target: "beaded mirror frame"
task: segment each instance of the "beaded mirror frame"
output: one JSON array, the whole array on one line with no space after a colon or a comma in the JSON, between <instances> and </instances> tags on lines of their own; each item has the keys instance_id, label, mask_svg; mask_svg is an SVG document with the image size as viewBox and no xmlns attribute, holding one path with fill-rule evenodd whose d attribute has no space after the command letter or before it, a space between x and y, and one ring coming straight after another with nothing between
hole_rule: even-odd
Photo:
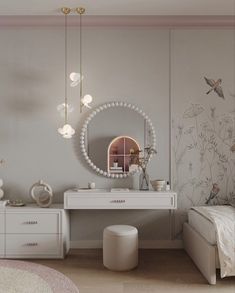
<instances>
[{"instance_id":1,"label":"beaded mirror frame","mask_svg":"<svg viewBox=\"0 0 235 293\"><path fill-rule=\"evenodd\" d=\"M130 103L119 101L115 101L117 102L109 102L102 105L98 107L94 110L92 112L86 119L82 127L80 137L80 143L81 151L85 159L85 160L92 169L97 173L108 178L115 179L119 179L126 178L132 175L138 171L136 170L137 171L121 174L112 174L97 167L91 160L88 153L87 153L85 141L86 139L86 135L89 124L94 117L101 112L107 110L111 108L120 107L126 108L136 112L144 118L148 126L153 148L156 149L156 135L154 127L150 119L146 113L141 109L135 105Z\"/></svg>"}]
</instances>

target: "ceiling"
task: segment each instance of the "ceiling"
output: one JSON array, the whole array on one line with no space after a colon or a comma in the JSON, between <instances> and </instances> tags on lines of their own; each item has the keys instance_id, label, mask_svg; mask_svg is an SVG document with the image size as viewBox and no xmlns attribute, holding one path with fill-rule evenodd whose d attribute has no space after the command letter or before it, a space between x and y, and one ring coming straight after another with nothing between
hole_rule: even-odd
<instances>
[{"instance_id":1,"label":"ceiling","mask_svg":"<svg viewBox=\"0 0 235 293\"><path fill-rule=\"evenodd\" d=\"M63 6L67 6L72 8L82 6L86 8L86 14L89 15L226 15L235 15L235 0L0 0L0 15L58 15L60 12L59 8Z\"/></svg>"}]
</instances>

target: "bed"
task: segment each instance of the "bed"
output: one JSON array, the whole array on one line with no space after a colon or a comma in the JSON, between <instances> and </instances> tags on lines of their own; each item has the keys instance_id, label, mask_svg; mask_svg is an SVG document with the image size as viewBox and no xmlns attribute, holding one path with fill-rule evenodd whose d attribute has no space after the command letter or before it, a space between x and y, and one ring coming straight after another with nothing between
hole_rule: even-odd
<instances>
[{"instance_id":1,"label":"bed","mask_svg":"<svg viewBox=\"0 0 235 293\"><path fill-rule=\"evenodd\" d=\"M190 209L188 213L188 222L184 223L183 232L184 248L204 276L210 284L216 284L216 269L221 269L220 263L223 264L221 276L224 277L230 275L234 275L234 270L235 254L230 252L235 250L234 242L235 242L234 236L235 222L235 209L230 206L217 206L213 207L199 207ZM232 256L231 264L229 273L226 272L224 268L224 264L227 260L221 251L221 239L217 236L221 236L221 230L223 234L227 233L226 238L232 238L228 241L229 245L222 245L223 246L231 246L226 254ZM230 223L230 230L226 231L227 227ZM222 238L226 236L222 234Z\"/></svg>"}]
</instances>

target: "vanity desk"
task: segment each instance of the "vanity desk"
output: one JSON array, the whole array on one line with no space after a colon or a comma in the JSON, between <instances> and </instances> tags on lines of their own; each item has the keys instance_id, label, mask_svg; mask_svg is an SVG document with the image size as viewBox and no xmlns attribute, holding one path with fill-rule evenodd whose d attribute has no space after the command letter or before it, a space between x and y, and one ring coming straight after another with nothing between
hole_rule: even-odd
<instances>
[{"instance_id":1,"label":"vanity desk","mask_svg":"<svg viewBox=\"0 0 235 293\"><path fill-rule=\"evenodd\" d=\"M142 209L151 210L169 210L169 231L171 240L174 234L172 230L173 226L172 211L177 208L177 194L172 192L140 191L136 190L112 192L109 190L102 189L82 191L69 190L64 193L64 206L61 204L54 204L49 208L42 209L34 204L29 204L22 208L7 207L0 209L0 258L62 258L68 253L70 246L70 239L69 235L70 227L69 210L80 210L84 209L91 210L97 209L104 210L110 209L117 210L127 209L134 210Z\"/></svg>"},{"instance_id":2,"label":"vanity desk","mask_svg":"<svg viewBox=\"0 0 235 293\"><path fill-rule=\"evenodd\" d=\"M64 210L74 210L85 209L89 210L98 209L113 209L115 210L130 209L139 210L137 209L160 210L169 210L169 230L170 238L173 239L173 222L173 215L172 211L177 208L177 193L170 191L155 192L157 191L141 191L137 190L121 191L111 191L106 189L88 190L84 191L82 190L69 190L64 193Z\"/></svg>"}]
</instances>

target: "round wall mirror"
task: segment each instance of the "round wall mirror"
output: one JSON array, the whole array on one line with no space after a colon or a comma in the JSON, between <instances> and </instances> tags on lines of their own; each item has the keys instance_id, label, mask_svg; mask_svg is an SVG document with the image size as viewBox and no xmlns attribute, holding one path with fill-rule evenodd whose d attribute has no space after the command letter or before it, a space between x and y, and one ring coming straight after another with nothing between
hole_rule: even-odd
<instances>
[{"instance_id":1,"label":"round wall mirror","mask_svg":"<svg viewBox=\"0 0 235 293\"><path fill-rule=\"evenodd\" d=\"M94 171L101 175L111 178L125 178L133 174L138 171L138 167L135 163L135 159L146 146L151 146L156 149L156 134L152 123L149 118L141 109L134 105L124 102L109 102L98 107L88 116L83 125L81 132L80 140L81 150L87 162Z\"/></svg>"}]
</instances>

